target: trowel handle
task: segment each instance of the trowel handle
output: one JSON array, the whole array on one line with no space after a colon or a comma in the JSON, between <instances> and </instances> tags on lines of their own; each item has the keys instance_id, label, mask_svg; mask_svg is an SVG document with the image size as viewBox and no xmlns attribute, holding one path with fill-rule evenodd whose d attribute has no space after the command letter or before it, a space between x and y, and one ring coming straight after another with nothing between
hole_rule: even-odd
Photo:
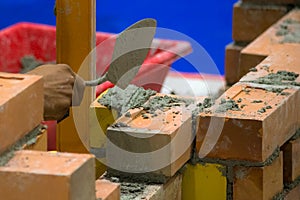
<instances>
[{"instance_id":1,"label":"trowel handle","mask_svg":"<svg viewBox=\"0 0 300 200\"><path fill-rule=\"evenodd\" d=\"M85 81L84 84L85 82L85 86L87 86L92 87L97 86L103 83L108 80L107 75L107 71L105 74L97 79L89 81Z\"/></svg>"}]
</instances>

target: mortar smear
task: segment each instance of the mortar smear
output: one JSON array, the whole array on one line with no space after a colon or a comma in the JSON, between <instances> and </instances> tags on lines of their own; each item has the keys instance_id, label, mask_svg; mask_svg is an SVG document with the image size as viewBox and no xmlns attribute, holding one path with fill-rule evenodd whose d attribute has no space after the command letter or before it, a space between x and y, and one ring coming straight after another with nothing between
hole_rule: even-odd
<instances>
[{"instance_id":1,"label":"mortar smear","mask_svg":"<svg viewBox=\"0 0 300 200\"><path fill-rule=\"evenodd\" d=\"M41 134L43 128L44 130L45 128L45 126L41 125L37 127L31 132L24 137L22 138L7 150L2 154L0 156L0 166L2 166L6 165L9 161L14 155L15 151L21 150L25 144L30 145L35 144L37 136Z\"/></svg>"},{"instance_id":2,"label":"mortar smear","mask_svg":"<svg viewBox=\"0 0 300 200\"><path fill-rule=\"evenodd\" d=\"M162 96L156 96L152 98L146 103L142 106L144 110L148 110L150 113L154 113L156 110L160 110L163 111L166 109L168 109L175 106L181 106L183 103L186 107L194 103L194 100L190 99L179 98L166 95Z\"/></svg>"},{"instance_id":3,"label":"mortar smear","mask_svg":"<svg viewBox=\"0 0 300 200\"><path fill-rule=\"evenodd\" d=\"M130 85L124 90L116 86L108 90L108 92L99 99L98 102L103 105L109 108L113 108L118 111L119 114L121 115L125 113L130 109L140 107L152 96L156 94L156 91L150 90L146 90L140 87L138 87L134 85Z\"/></svg>"},{"instance_id":4,"label":"mortar smear","mask_svg":"<svg viewBox=\"0 0 300 200\"><path fill-rule=\"evenodd\" d=\"M240 106L234 101L236 100L230 99L227 100L223 98L219 104L215 111L217 113L222 113L227 111L229 110L238 111L242 110L238 107Z\"/></svg>"},{"instance_id":5,"label":"mortar smear","mask_svg":"<svg viewBox=\"0 0 300 200\"><path fill-rule=\"evenodd\" d=\"M274 85L291 86L300 86L300 83L295 81L298 78L299 74L296 74L296 73L283 70L275 73L271 73L265 76L257 78L257 79L250 82L256 83L270 85Z\"/></svg>"},{"instance_id":6,"label":"mortar smear","mask_svg":"<svg viewBox=\"0 0 300 200\"><path fill-rule=\"evenodd\" d=\"M120 184L121 196L120 200L129 200L138 199L138 197L141 197L144 193L145 195L146 190L149 185L156 185L158 184L154 184L145 182L135 182L131 180L128 178L119 178L114 176L108 175L110 174L105 174L104 176L106 180L108 180L112 182Z\"/></svg>"},{"instance_id":7,"label":"mortar smear","mask_svg":"<svg viewBox=\"0 0 300 200\"><path fill-rule=\"evenodd\" d=\"M292 19L287 19L283 21L277 28L276 36L283 37L281 41L281 43L300 43L300 22Z\"/></svg>"}]
</instances>

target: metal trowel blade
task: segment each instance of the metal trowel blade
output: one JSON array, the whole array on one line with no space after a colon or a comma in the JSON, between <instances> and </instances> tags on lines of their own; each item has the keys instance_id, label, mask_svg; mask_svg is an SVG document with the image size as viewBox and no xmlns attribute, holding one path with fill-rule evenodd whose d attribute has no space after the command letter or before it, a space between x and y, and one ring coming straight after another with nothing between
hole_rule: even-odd
<instances>
[{"instance_id":1,"label":"metal trowel blade","mask_svg":"<svg viewBox=\"0 0 300 200\"><path fill-rule=\"evenodd\" d=\"M148 53L152 43L156 30L156 20L148 18L137 22L129 27L123 31L117 36L112 58L112 61L108 70L107 79L112 83L123 89L125 89L128 85L134 78L138 72L146 57Z\"/></svg>"}]
</instances>

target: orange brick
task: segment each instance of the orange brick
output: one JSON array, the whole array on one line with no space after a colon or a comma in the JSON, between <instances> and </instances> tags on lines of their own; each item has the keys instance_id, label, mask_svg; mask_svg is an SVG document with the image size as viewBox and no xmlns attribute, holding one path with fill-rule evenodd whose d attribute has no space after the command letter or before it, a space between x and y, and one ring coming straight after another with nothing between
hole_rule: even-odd
<instances>
[{"instance_id":1,"label":"orange brick","mask_svg":"<svg viewBox=\"0 0 300 200\"><path fill-rule=\"evenodd\" d=\"M293 189L288 193L284 199L285 200L296 200L300 199L300 185L299 185Z\"/></svg>"},{"instance_id":2,"label":"orange brick","mask_svg":"<svg viewBox=\"0 0 300 200\"><path fill-rule=\"evenodd\" d=\"M231 43L226 46L225 55L225 78L228 85L231 85L237 82L238 82L239 78L238 76L239 64L239 59L241 50L246 46L239 45L232 43Z\"/></svg>"},{"instance_id":3,"label":"orange brick","mask_svg":"<svg viewBox=\"0 0 300 200\"><path fill-rule=\"evenodd\" d=\"M173 106L170 108L159 106L160 109L164 109L163 111L158 109L151 114L140 108L130 110L130 117L126 117L126 114L117 120L115 124L121 124L121 126L113 126L108 128L107 132L107 136L110 142L107 146L106 154L108 165L123 172L137 172L141 173L146 172L153 172L158 175L163 175L168 177L172 176L190 159L193 137L192 125L191 108L186 106L184 103L179 103L178 106ZM199 97L198 101L203 103L204 97ZM162 95L158 95L168 98L170 96ZM152 96L149 100L154 99ZM118 149L113 145L116 145L119 149ZM127 154L126 152L131 152Z\"/></svg>"},{"instance_id":4,"label":"orange brick","mask_svg":"<svg viewBox=\"0 0 300 200\"><path fill-rule=\"evenodd\" d=\"M94 159L93 155L62 153L51 153L34 151L22 150L15 153L14 157L4 166L0 168L0 196L10 200L16 199L45 200L79 200L83 199L90 200L95 200Z\"/></svg>"},{"instance_id":5,"label":"orange brick","mask_svg":"<svg viewBox=\"0 0 300 200\"><path fill-rule=\"evenodd\" d=\"M47 135L47 131L46 129L42 129L40 134L35 138L31 141L29 141L29 144L25 144L22 149L27 150L46 151L47 151L47 142L48 136L47 138L48 133Z\"/></svg>"},{"instance_id":6,"label":"orange brick","mask_svg":"<svg viewBox=\"0 0 300 200\"><path fill-rule=\"evenodd\" d=\"M269 200L273 198L276 194L282 191L283 187L283 179L282 181L283 173L283 168L282 153L275 161L274 159L273 163L269 166L259 167L234 167L234 172L233 195L233 200Z\"/></svg>"},{"instance_id":7,"label":"orange brick","mask_svg":"<svg viewBox=\"0 0 300 200\"><path fill-rule=\"evenodd\" d=\"M179 174L171 178L167 183L158 185L150 185L145 189L144 193L137 198L137 199L150 200L160 200L158 199L165 200L180 200L182 199L181 192L182 176L183 175Z\"/></svg>"},{"instance_id":8,"label":"orange brick","mask_svg":"<svg viewBox=\"0 0 300 200\"><path fill-rule=\"evenodd\" d=\"M4 151L9 147L36 127L40 124L43 119L43 84L42 77L26 75L17 74L1 73L0 71L0 89L1 93L0 102L0 139L1 143L0 148L0 153Z\"/></svg>"},{"instance_id":9,"label":"orange brick","mask_svg":"<svg viewBox=\"0 0 300 200\"><path fill-rule=\"evenodd\" d=\"M295 45L293 46L289 45L287 46L283 46L280 50L275 52L262 61L261 63L256 66L256 70L250 72L243 77L240 81L243 82L251 82L259 80L259 78L269 75L271 73L276 73L279 71L284 71L293 72L297 74L300 74L300 67L299 69L300 63L299 57L300 53L300 45ZM294 81L300 83L300 77L296 77L298 78ZM277 85L274 81L273 85Z\"/></svg>"},{"instance_id":10,"label":"orange brick","mask_svg":"<svg viewBox=\"0 0 300 200\"><path fill-rule=\"evenodd\" d=\"M107 200L119 200L120 198L120 185L116 183L113 183L107 180L102 179L96 181L96 199Z\"/></svg>"},{"instance_id":11,"label":"orange brick","mask_svg":"<svg viewBox=\"0 0 300 200\"><path fill-rule=\"evenodd\" d=\"M278 147L282 146L296 131L300 127L299 115L300 117L299 109L294 109L298 106L300 99L300 91L296 89L285 89L281 95L258 86L252 87L251 84L239 83L229 89L220 97L216 103L211 109L211 113L201 113L199 117L200 121L196 141L196 146L200 157L204 157L242 160L257 161L261 162L266 160L274 151ZM226 105L229 107L238 108L238 110L226 110ZM228 102L223 102L228 98L234 101L235 104Z\"/></svg>"},{"instance_id":12,"label":"orange brick","mask_svg":"<svg viewBox=\"0 0 300 200\"><path fill-rule=\"evenodd\" d=\"M274 4L289 5L293 5L297 3L297 0L241 0L246 3L261 4L270 4L268 5L272 4L270 5Z\"/></svg>"},{"instance_id":13,"label":"orange brick","mask_svg":"<svg viewBox=\"0 0 300 200\"><path fill-rule=\"evenodd\" d=\"M246 42L251 42L273 24L286 14L288 10L286 6L264 5L244 4L239 2L234 5L233 16L233 30L232 34L233 40L241 42L241 41Z\"/></svg>"},{"instance_id":14,"label":"orange brick","mask_svg":"<svg viewBox=\"0 0 300 200\"><path fill-rule=\"evenodd\" d=\"M283 146L282 151L283 149L284 167L284 182L286 183L290 183L296 180L300 175L300 138L297 138L299 139L289 141L288 143Z\"/></svg>"},{"instance_id":15,"label":"orange brick","mask_svg":"<svg viewBox=\"0 0 300 200\"><path fill-rule=\"evenodd\" d=\"M182 176L181 174L177 174L171 178L164 184L157 184L141 182L134 182L131 180L121 180L117 178L114 178L114 185L116 181L119 185L120 183L121 193L121 199L126 199L147 200L181 200L182 198L181 194ZM107 179L103 178L111 183L111 179Z\"/></svg>"},{"instance_id":16,"label":"orange brick","mask_svg":"<svg viewBox=\"0 0 300 200\"><path fill-rule=\"evenodd\" d=\"M240 66L239 77L241 77L247 73L249 69L254 67L267 57L272 54L281 51L281 48L288 46L295 47L295 48L300 45L297 43L283 43L283 36L278 36L279 29L284 21L289 20L295 20L300 22L300 10L296 9L290 12L282 18L261 35L254 41L242 50L240 60ZM289 25L292 30L294 25Z\"/></svg>"}]
</instances>

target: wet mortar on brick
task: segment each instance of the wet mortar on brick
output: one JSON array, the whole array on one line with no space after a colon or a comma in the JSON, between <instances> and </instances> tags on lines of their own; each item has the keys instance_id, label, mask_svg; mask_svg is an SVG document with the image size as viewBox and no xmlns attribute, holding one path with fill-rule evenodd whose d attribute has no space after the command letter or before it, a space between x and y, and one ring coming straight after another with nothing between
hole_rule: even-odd
<instances>
[{"instance_id":1,"label":"wet mortar on brick","mask_svg":"<svg viewBox=\"0 0 300 200\"><path fill-rule=\"evenodd\" d=\"M283 21L277 28L276 36L281 37L282 37L281 43L300 43L300 22L296 20L292 19L287 19Z\"/></svg>"},{"instance_id":2,"label":"wet mortar on brick","mask_svg":"<svg viewBox=\"0 0 300 200\"><path fill-rule=\"evenodd\" d=\"M300 86L300 82L296 82L296 80L299 76L299 74L296 74L296 73L283 70L280 71L275 72L277 73L269 73L268 75L261 77L260 77L255 80L249 81L249 82L261 84L271 85L290 86Z\"/></svg>"},{"instance_id":3,"label":"wet mortar on brick","mask_svg":"<svg viewBox=\"0 0 300 200\"><path fill-rule=\"evenodd\" d=\"M112 108L118 111L119 115L121 115L125 113L130 109L140 107L152 96L156 94L156 92L152 90L146 90L140 87L138 87L134 85L130 85L124 90L116 86L108 90L108 92L101 97L98 101L101 105L108 107L110 109Z\"/></svg>"},{"instance_id":4,"label":"wet mortar on brick","mask_svg":"<svg viewBox=\"0 0 300 200\"><path fill-rule=\"evenodd\" d=\"M28 146L36 143L37 139L37 136L41 134L43 129L45 129L45 127L44 125L40 125L28 134L22 138L18 141L12 146L3 153L0 156L0 166L3 166L7 164L11 158L13 158L15 152L21 150L23 150L22 149L24 145L28 145Z\"/></svg>"},{"instance_id":5,"label":"wet mortar on brick","mask_svg":"<svg viewBox=\"0 0 300 200\"><path fill-rule=\"evenodd\" d=\"M122 200L126 200L141 199L146 198L148 194L153 194L154 190L153 188L149 187L150 186L158 186L161 184L157 183L154 183L146 179L143 179L139 181L133 180L128 177L117 177L112 175L108 173L107 172L104 176L105 179L110 181L116 183L120 184L121 195L120 199Z\"/></svg>"}]
</instances>

